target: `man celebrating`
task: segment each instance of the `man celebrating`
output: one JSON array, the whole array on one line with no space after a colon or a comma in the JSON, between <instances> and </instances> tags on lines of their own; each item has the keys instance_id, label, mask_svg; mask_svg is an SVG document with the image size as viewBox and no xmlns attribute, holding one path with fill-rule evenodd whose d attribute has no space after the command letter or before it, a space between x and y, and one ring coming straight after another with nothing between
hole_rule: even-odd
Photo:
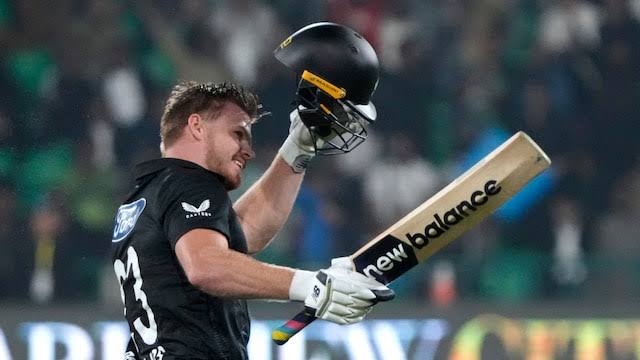
<instances>
[{"instance_id":1,"label":"man celebrating","mask_svg":"<svg viewBox=\"0 0 640 360\"><path fill-rule=\"evenodd\" d=\"M361 321L376 301L392 298L392 291L381 284L354 271L352 262L347 258L334 259L330 267L316 272L299 270L263 263L249 256L262 250L274 237L290 213L309 161L316 153L348 151L366 138L365 124L374 120L373 106L369 101L377 82L373 80L364 98L352 97L348 86L334 79L331 71L307 62L301 75L296 109L291 114L290 134L265 174L233 205L226 193L240 185L242 169L254 155L251 144L251 126L261 116L257 97L239 86L227 83L217 84L181 83L174 88L167 101L161 120L161 146L163 158L143 163L136 168L136 185L118 211L112 239L113 259L131 335L125 359L246 359L250 325L245 298L303 301L319 317L342 325ZM328 42L351 42L351 46L365 47L369 44L351 30L334 24L322 23L304 28L285 41L275 53L282 62L298 71L296 60L288 63L287 52L321 33ZM350 55L370 67L371 61L362 61L360 53L370 57L370 47ZM376 298L376 294L387 292L386 299ZM362 89L354 88L353 95L362 95Z\"/></svg>"}]
</instances>

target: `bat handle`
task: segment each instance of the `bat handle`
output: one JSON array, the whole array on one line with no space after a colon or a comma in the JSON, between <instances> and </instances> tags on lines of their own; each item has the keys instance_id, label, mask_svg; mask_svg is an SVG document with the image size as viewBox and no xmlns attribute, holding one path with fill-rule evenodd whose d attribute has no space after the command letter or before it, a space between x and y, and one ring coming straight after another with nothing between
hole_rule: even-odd
<instances>
[{"instance_id":1,"label":"bat handle","mask_svg":"<svg viewBox=\"0 0 640 360\"><path fill-rule=\"evenodd\" d=\"M315 309L305 306L305 309L299 313L282 325L276 328L272 332L272 340L278 345L282 345L286 343L290 338L299 332L316 319L315 315Z\"/></svg>"},{"instance_id":2,"label":"bat handle","mask_svg":"<svg viewBox=\"0 0 640 360\"><path fill-rule=\"evenodd\" d=\"M295 315L292 319L288 321L284 324L276 328L272 332L272 340L278 345L283 345L292 337L303 329L315 320L318 319L314 316L316 309L306 306L305 306L304 310ZM390 289L378 290L374 289L372 291L376 297L374 302L390 301L395 297L395 293Z\"/></svg>"}]
</instances>

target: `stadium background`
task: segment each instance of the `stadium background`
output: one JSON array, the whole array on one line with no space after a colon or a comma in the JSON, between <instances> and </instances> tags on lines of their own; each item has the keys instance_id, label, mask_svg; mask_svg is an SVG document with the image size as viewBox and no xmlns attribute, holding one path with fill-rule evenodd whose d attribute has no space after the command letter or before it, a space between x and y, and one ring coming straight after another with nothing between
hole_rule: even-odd
<instances>
[{"instance_id":1,"label":"stadium background","mask_svg":"<svg viewBox=\"0 0 640 360\"><path fill-rule=\"evenodd\" d=\"M380 115L367 142L348 156L317 159L313 164L287 226L260 258L274 263L317 268L336 256L348 254L442 187L507 135L521 129L529 133L551 156L554 168L529 193L393 285L399 298L376 309L362 326L338 328L322 323L311 326L299 340L279 350L269 344L267 329L298 310L294 305L251 302L255 324L251 350L256 359L432 358L479 359L515 358L620 359L640 358L640 315L637 304L640 293L640 47L639 0L345 0L273 1L139 0L0 0L0 359L89 359L118 358L123 335L120 298L108 255L113 214L130 182L132 164L158 155L158 118L170 87L179 79L206 81L235 80L257 90L272 116L253 127L257 157L246 170L244 189L265 169L287 132L295 81L292 74L274 59L271 52L288 34L309 23L325 20L347 24L362 33L377 50L383 68L374 101Z\"/></svg>"}]
</instances>

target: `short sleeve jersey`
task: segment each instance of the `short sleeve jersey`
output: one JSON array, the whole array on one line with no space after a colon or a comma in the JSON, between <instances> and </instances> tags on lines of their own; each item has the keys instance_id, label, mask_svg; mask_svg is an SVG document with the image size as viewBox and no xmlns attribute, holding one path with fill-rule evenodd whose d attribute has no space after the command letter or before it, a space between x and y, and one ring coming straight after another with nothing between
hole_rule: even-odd
<instances>
[{"instance_id":1,"label":"short sleeve jersey","mask_svg":"<svg viewBox=\"0 0 640 360\"><path fill-rule=\"evenodd\" d=\"M112 240L112 249L115 273L121 286L121 294L125 307L125 315L132 335L126 355L141 359L246 359L249 334L249 319L246 301L215 297L201 291L189 283L175 253L176 242L188 231L199 228L212 229L224 235L228 241L229 248L243 253L247 252L246 240L220 176L193 163L177 159L163 158L142 163L136 167L136 186L117 212Z\"/></svg>"}]
</instances>

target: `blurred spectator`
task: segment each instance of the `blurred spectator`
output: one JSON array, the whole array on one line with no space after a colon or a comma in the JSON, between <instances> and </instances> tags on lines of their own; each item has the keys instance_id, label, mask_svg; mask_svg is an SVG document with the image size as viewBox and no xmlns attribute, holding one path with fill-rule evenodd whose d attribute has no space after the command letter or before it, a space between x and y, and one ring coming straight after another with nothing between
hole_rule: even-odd
<instances>
[{"instance_id":1,"label":"blurred spectator","mask_svg":"<svg viewBox=\"0 0 640 360\"><path fill-rule=\"evenodd\" d=\"M553 262L553 266L551 270L555 281L560 285L576 285L580 284L585 280L587 273L585 264L583 247L584 233L584 218L579 209L577 204L571 200L559 197L554 205L551 218L553 219L552 228L554 237Z\"/></svg>"},{"instance_id":2,"label":"blurred spectator","mask_svg":"<svg viewBox=\"0 0 640 360\"><path fill-rule=\"evenodd\" d=\"M95 260L86 258L85 246L91 239L78 224L74 222L69 213L62 194L58 192L50 192L44 202L34 210L30 219L31 241L31 255L24 259L22 265L30 269L29 296L32 301L42 304L60 300L68 300L91 299L95 297L96 280L90 268L96 265Z\"/></svg>"},{"instance_id":3,"label":"blurred spectator","mask_svg":"<svg viewBox=\"0 0 640 360\"><path fill-rule=\"evenodd\" d=\"M595 130L592 147L600 150L593 153L595 157L601 182L597 185L605 189L609 189L619 176L632 166L640 153L640 146L637 140L638 126L638 103L640 99L640 40L640 24L630 16L627 1L605 1L605 20L601 29L602 44L600 49L598 67L602 78L602 82L596 97L597 115L595 123ZM607 146L601 147L603 138L608 140Z\"/></svg>"},{"instance_id":4,"label":"blurred spectator","mask_svg":"<svg viewBox=\"0 0 640 360\"><path fill-rule=\"evenodd\" d=\"M456 122L457 141L464 147L474 140L475 134L485 128L501 122L500 112L506 91L504 74L502 69L501 56L504 52L505 38L504 32L506 17L505 9L490 1L484 1L470 4L468 10L468 24L462 27L462 36L459 50L461 57L462 76L457 96L460 117Z\"/></svg>"},{"instance_id":5,"label":"blurred spectator","mask_svg":"<svg viewBox=\"0 0 640 360\"><path fill-rule=\"evenodd\" d=\"M75 148L72 168L59 186L60 192L65 195L67 206L65 210L69 211L71 216L92 240L106 238L111 235L114 214L118 206L118 199L114 198L113 194L117 193L118 181L118 173L111 168L97 168L95 161L93 144L87 139L78 143ZM106 255L107 247L98 245L95 254ZM87 241L88 246L106 243L104 241Z\"/></svg>"},{"instance_id":6,"label":"blurred spectator","mask_svg":"<svg viewBox=\"0 0 640 360\"><path fill-rule=\"evenodd\" d=\"M0 45L2 51L0 60L3 71L6 76L6 84L4 81L2 86L10 90L0 92L4 94L8 92L10 96L8 104L10 113L23 127L28 128L34 126L35 114L39 108L48 80L55 70L55 63L48 44L51 42L54 26L52 26L56 19L53 12L49 13L36 1L11 1L12 9L11 25L7 31L7 42Z\"/></svg>"},{"instance_id":7,"label":"blurred spectator","mask_svg":"<svg viewBox=\"0 0 640 360\"><path fill-rule=\"evenodd\" d=\"M89 109L87 117L90 124L89 136L86 140L91 143L92 153L85 155L90 155L97 170L106 170L114 168L116 164L115 137L115 126L109 114L106 110L103 97L94 97Z\"/></svg>"},{"instance_id":8,"label":"blurred spectator","mask_svg":"<svg viewBox=\"0 0 640 360\"><path fill-rule=\"evenodd\" d=\"M0 54L4 53L4 47L9 40L9 31L13 21L14 21L14 16L12 11L11 4L9 0L2 0L0 3Z\"/></svg>"},{"instance_id":9,"label":"blurred spectator","mask_svg":"<svg viewBox=\"0 0 640 360\"><path fill-rule=\"evenodd\" d=\"M161 55L157 54L153 56L153 68L160 68L162 56L168 57L170 63L175 69L175 74L165 74L166 77L175 77L181 80L216 81L223 81L227 72L222 55L221 44L209 22L212 11L210 4L203 0L190 0L176 3L172 2L171 14L163 13L153 1L133 2L137 14L144 24L144 28L151 38ZM171 79L167 85L171 85L175 79ZM164 72L172 72L168 68Z\"/></svg>"},{"instance_id":10,"label":"blurred spectator","mask_svg":"<svg viewBox=\"0 0 640 360\"><path fill-rule=\"evenodd\" d=\"M271 147L280 145L280 138L287 135L288 126L281 127L277 125L289 121L290 112L295 108L294 103L295 93L298 83L300 74L296 74L282 64L273 56L266 56L262 65L259 83L255 85L255 89L265 110L272 114L266 118L261 120L259 124L253 128L254 135L253 137L254 145L261 146Z\"/></svg>"},{"instance_id":11,"label":"blurred spectator","mask_svg":"<svg viewBox=\"0 0 640 360\"><path fill-rule=\"evenodd\" d=\"M521 130L525 131L541 145L549 155L560 162L559 167L567 166L564 159L573 142L578 143L584 140L574 139L570 136L572 131L576 129L570 121L557 114L552 106L551 94L547 83L535 77L531 77L524 82L518 101L519 105L517 111L509 121L514 130Z\"/></svg>"},{"instance_id":12,"label":"blurred spectator","mask_svg":"<svg viewBox=\"0 0 640 360\"><path fill-rule=\"evenodd\" d=\"M146 94L142 82L142 78L131 57L128 43L124 41L116 42L109 51L108 58L101 85L106 107L115 123L121 127L132 127L142 120L146 112L147 104Z\"/></svg>"},{"instance_id":13,"label":"blurred spectator","mask_svg":"<svg viewBox=\"0 0 640 360\"><path fill-rule=\"evenodd\" d=\"M294 255L297 261L311 268L317 268L327 261L331 259L332 255L336 253L335 248L336 236L327 217L328 208L327 203L330 199L326 195L314 188L313 185L302 185L299 194L294 205L296 214L299 218L299 227L296 233L295 238L296 249Z\"/></svg>"},{"instance_id":14,"label":"blurred spectator","mask_svg":"<svg viewBox=\"0 0 640 360\"><path fill-rule=\"evenodd\" d=\"M513 113L507 113L506 118L514 131L523 130L533 138L545 151L551 157L556 175L562 178L572 171L573 161L569 153L573 140L577 144L576 136L570 136L571 127L567 124L567 120L558 115L554 110L551 100L551 93L546 82L533 76L525 80L515 102ZM527 212L537 216L527 216L520 222L505 226L507 236L504 245L513 248L525 248L532 251L538 251L549 254L553 254L554 249L564 248L561 243L565 239L563 230L573 226L581 226L584 222L575 211L573 197L567 197L563 190L557 191L562 195L554 201L551 197L546 197ZM583 238L579 237L576 246L581 247ZM582 233L581 229L575 229L578 233Z\"/></svg>"},{"instance_id":15,"label":"blurred spectator","mask_svg":"<svg viewBox=\"0 0 640 360\"><path fill-rule=\"evenodd\" d=\"M275 5L274 8L280 15L285 25L288 25L288 29L292 30L298 29L315 22L328 20L327 11L327 0L307 0L302 4L296 0L273 0L269 2Z\"/></svg>"},{"instance_id":16,"label":"blurred spectator","mask_svg":"<svg viewBox=\"0 0 640 360\"><path fill-rule=\"evenodd\" d=\"M148 99L149 104L142 119L131 126L115 126L113 130L114 144L116 163L120 168L127 169L131 169L145 152L159 154L159 138L160 130L159 128L161 113L164 108L164 101L167 95L159 91L155 91L149 94Z\"/></svg>"},{"instance_id":17,"label":"blurred spectator","mask_svg":"<svg viewBox=\"0 0 640 360\"><path fill-rule=\"evenodd\" d=\"M559 54L571 51L577 47L592 49L596 47L599 41L599 35L598 31L600 18L599 12L595 5L587 1L581 0L560 0L549 3L551 4L543 14L541 20L541 41L544 48L553 53Z\"/></svg>"},{"instance_id":18,"label":"blurred spectator","mask_svg":"<svg viewBox=\"0 0 640 360\"><path fill-rule=\"evenodd\" d=\"M387 70L391 72L401 71L405 64L405 54L408 51L401 51L402 46L406 44L411 37L419 37L421 41L416 41L423 46L424 39L429 35L418 32L418 24L411 15L411 8L407 1L400 1L392 7L381 21L380 32L380 44L377 52L382 66ZM413 62L409 59L409 63Z\"/></svg>"},{"instance_id":19,"label":"blurred spectator","mask_svg":"<svg viewBox=\"0 0 640 360\"><path fill-rule=\"evenodd\" d=\"M386 2L382 0L328 0L328 17L330 21L346 25L354 29L367 39L375 49L379 48L381 26L382 20L386 10Z\"/></svg>"},{"instance_id":20,"label":"blurred spectator","mask_svg":"<svg viewBox=\"0 0 640 360\"><path fill-rule=\"evenodd\" d=\"M50 74L44 95L46 96L35 122L31 128L32 138L42 145L64 143L68 143L74 140L88 136L89 125L87 118L89 107L93 97L98 95L97 82L91 77L91 73L87 70L89 66L85 66L84 62L88 55L87 48L79 46L69 49L65 48L66 41L79 44L88 40L81 27L70 27L55 40L53 52L56 65L55 71Z\"/></svg>"},{"instance_id":21,"label":"blurred spectator","mask_svg":"<svg viewBox=\"0 0 640 360\"><path fill-rule=\"evenodd\" d=\"M23 208L30 209L38 203L42 202L47 192L56 187L67 177L72 168L73 150L72 144L67 143L59 143L42 146L35 144L25 152L19 166L20 179L18 180L17 187L18 194Z\"/></svg>"},{"instance_id":22,"label":"blurred spectator","mask_svg":"<svg viewBox=\"0 0 640 360\"><path fill-rule=\"evenodd\" d=\"M593 254L597 254L594 270L592 296L601 296L605 294L611 301L634 297L638 295L638 278L640 271L638 264L638 258L640 258L640 248L638 244L638 234L640 234L640 187L640 161L635 166L618 179L608 192L610 202L609 211L602 218L598 225L598 232Z\"/></svg>"},{"instance_id":23,"label":"blurred spectator","mask_svg":"<svg viewBox=\"0 0 640 360\"><path fill-rule=\"evenodd\" d=\"M638 0L629 0L629 5L631 9L631 11L635 20L640 21L640 1Z\"/></svg>"},{"instance_id":24,"label":"blurred spectator","mask_svg":"<svg viewBox=\"0 0 640 360\"><path fill-rule=\"evenodd\" d=\"M363 183L366 208L370 209L372 222L367 228L374 235L399 219L430 196L434 194L440 184L440 176L433 166L417 154L415 144L409 136L401 132L396 132L387 138L383 155L379 159L374 161L363 175Z\"/></svg>"},{"instance_id":25,"label":"blurred spectator","mask_svg":"<svg viewBox=\"0 0 640 360\"><path fill-rule=\"evenodd\" d=\"M367 204L364 192L363 181L374 162L380 157L381 149L379 134L374 130L375 126L369 128L368 138L365 142L349 153L341 156L331 157L331 168L322 175L332 178L332 185L329 190L325 192L325 197L329 197L326 204L327 213L331 219L336 235L335 254L340 256L352 253L361 245L369 241L374 229L368 229L372 224L370 213L366 208Z\"/></svg>"},{"instance_id":26,"label":"blurred spectator","mask_svg":"<svg viewBox=\"0 0 640 360\"><path fill-rule=\"evenodd\" d=\"M227 0L217 2L210 20L212 28L221 46L221 56L233 80L244 84L249 87L256 86L261 78L260 71L267 57L272 57L272 52L285 35L280 19L270 6L261 0Z\"/></svg>"},{"instance_id":27,"label":"blurred spectator","mask_svg":"<svg viewBox=\"0 0 640 360\"><path fill-rule=\"evenodd\" d=\"M19 135L15 131L15 124L13 119L9 117L8 113L0 103L0 178L12 179L12 181L16 181L15 176L18 164L18 145L20 140Z\"/></svg>"},{"instance_id":28,"label":"blurred spectator","mask_svg":"<svg viewBox=\"0 0 640 360\"><path fill-rule=\"evenodd\" d=\"M122 54L127 50L124 44L133 43L136 38L135 32L127 22L127 8L124 1L89 0L85 2L75 4L75 13L66 20L74 25L68 27L78 33L74 38L77 44L83 44L81 50L85 57L78 63L82 65L82 72L97 80L103 76L105 71L109 71L119 63L120 67L131 59L128 54ZM61 50L65 50L68 39L64 33L60 38L61 42L58 46ZM124 55L126 56L118 61L118 57ZM66 0L72 3L72 0Z\"/></svg>"},{"instance_id":29,"label":"blurred spectator","mask_svg":"<svg viewBox=\"0 0 640 360\"><path fill-rule=\"evenodd\" d=\"M379 118L372 127L372 131L377 131L381 133L392 132L401 129L419 146L416 150L419 154L428 155L430 140L430 128L427 116L427 104L433 89L429 64L426 54L426 49L420 44L420 38L412 37L403 41L398 50L402 62L395 72L382 72L379 86L374 95L374 102L378 109Z\"/></svg>"},{"instance_id":30,"label":"blurred spectator","mask_svg":"<svg viewBox=\"0 0 640 360\"><path fill-rule=\"evenodd\" d=\"M10 182L3 178L0 181L0 245L3 249L0 253L0 300L14 300L24 298L27 293L25 285L29 282L26 273L21 261L16 261L16 259L23 259L25 255L24 250L27 238L21 228L22 219L19 214L19 209L14 187Z\"/></svg>"}]
</instances>

